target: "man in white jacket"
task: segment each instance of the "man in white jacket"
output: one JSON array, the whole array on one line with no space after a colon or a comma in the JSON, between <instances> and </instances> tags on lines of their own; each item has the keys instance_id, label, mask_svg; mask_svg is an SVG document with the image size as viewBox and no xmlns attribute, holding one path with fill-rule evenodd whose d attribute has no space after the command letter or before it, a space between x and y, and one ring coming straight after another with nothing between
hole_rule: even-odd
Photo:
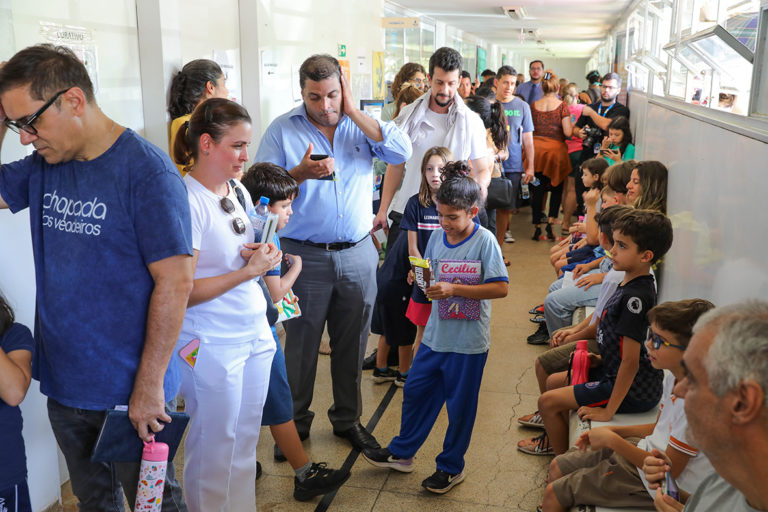
<instances>
[{"instance_id":1,"label":"man in white jacket","mask_svg":"<svg viewBox=\"0 0 768 512\"><path fill-rule=\"evenodd\" d=\"M394 242L399 231L399 222L408 199L419 191L423 155L433 146L444 146L451 150L455 160L471 161L473 177L484 191L490 182L490 170L487 163L486 131L482 121L478 115L465 106L457 91L461 77L462 57L456 50L442 46L431 57L429 63L429 92L403 108L394 122L410 137L413 147L412 157L404 164L388 165L382 191L381 205L374 221L373 230L386 226L388 215L391 222L388 242Z\"/></svg>"}]
</instances>

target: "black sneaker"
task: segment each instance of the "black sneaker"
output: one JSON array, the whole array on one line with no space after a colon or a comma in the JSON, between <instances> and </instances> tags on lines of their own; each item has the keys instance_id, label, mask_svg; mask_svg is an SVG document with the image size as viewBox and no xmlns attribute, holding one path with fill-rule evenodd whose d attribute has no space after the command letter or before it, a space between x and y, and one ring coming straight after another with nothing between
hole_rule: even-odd
<instances>
[{"instance_id":1,"label":"black sneaker","mask_svg":"<svg viewBox=\"0 0 768 512\"><path fill-rule=\"evenodd\" d=\"M452 475L438 469L434 474L423 481L421 486L429 491L438 494L444 494L464 480L465 476L464 471L456 475Z\"/></svg>"},{"instance_id":2,"label":"black sneaker","mask_svg":"<svg viewBox=\"0 0 768 512\"><path fill-rule=\"evenodd\" d=\"M382 383L395 381L399 374L398 372L390 368L386 368L384 371L374 367L372 380L376 383Z\"/></svg>"},{"instance_id":3,"label":"black sneaker","mask_svg":"<svg viewBox=\"0 0 768 512\"><path fill-rule=\"evenodd\" d=\"M273 457L276 462L283 462L287 461L287 459L277 444L275 442L273 453Z\"/></svg>"},{"instance_id":4,"label":"black sneaker","mask_svg":"<svg viewBox=\"0 0 768 512\"><path fill-rule=\"evenodd\" d=\"M533 345L544 345L548 344L549 338L548 330L546 324L547 323L540 323L538 329L534 334L530 335L527 339L527 343Z\"/></svg>"},{"instance_id":5,"label":"black sneaker","mask_svg":"<svg viewBox=\"0 0 768 512\"><path fill-rule=\"evenodd\" d=\"M392 455L386 447L385 448L373 449L366 449L362 451L363 457L371 464L377 467L384 468L390 468L400 472L409 473L414 470L413 462L412 458L406 459L402 459Z\"/></svg>"},{"instance_id":6,"label":"black sneaker","mask_svg":"<svg viewBox=\"0 0 768 512\"><path fill-rule=\"evenodd\" d=\"M349 470L341 469L336 470L327 468L327 464L324 461L319 463L313 463L307 475L303 480L299 480L297 476L294 479L294 498L298 501L306 501L316 496L326 494L337 489L349 478L350 474Z\"/></svg>"},{"instance_id":7,"label":"black sneaker","mask_svg":"<svg viewBox=\"0 0 768 512\"><path fill-rule=\"evenodd\" d=\"M402 375L398 370L397 375L397 377L394 382L395 385L401 388L405 385L407 379L407 375Z\"/></svg>"},{"instance_id":8,"label":"black sneaker","mask_svg":"<svg viewBox=\"0 0 768 512\"><path fill-rule=\"evenodd\" d=\"M372 370L376 368L377 349L375 349L369 356L365 357L363 361L362 370ZM398 350L390 350L388 356L387 366L397 366L399 363L399 354Z\"/></svg>"}]
</instances>

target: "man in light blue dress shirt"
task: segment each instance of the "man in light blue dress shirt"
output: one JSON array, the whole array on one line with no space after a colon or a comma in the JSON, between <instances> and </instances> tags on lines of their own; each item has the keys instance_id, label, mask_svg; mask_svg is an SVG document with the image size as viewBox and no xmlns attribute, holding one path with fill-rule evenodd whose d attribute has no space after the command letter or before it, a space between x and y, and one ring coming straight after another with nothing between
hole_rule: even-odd
<instances>
[{"instance_id":1,"label":"man in light blue dress shirt","mask_svg":"<svg viewBox=\"0 0 768 512\"><path fill-rule=\"evenodd\" d=\"M530 105L537 100L542 98L543 94L541 86L541 79L544 69L544 65L542 61L538 60L534 60L529 65L529 70L530 80L517 87L517 95L519 96Z\"/></svg>"},{"instance_id":2,"label":"man in light blue dress shirt","mask_svg":"<svg viewBox=\"0 0 768 512\"><path fill-rule=\"evenodd\" d=\"M312 401L320 340L327 321L331 350L331 372L334 402L328 413L335 434L348 440L357 449L380 447L374 437L359 424L362 407L360 391L361 367L369 333L371 315L376 293L376 273L378 254L369 235L372 227L373 156L395 165L405 162L411 155L411 141L393 123L378 121L359 111L337 60L329 55L312 55L301 65L300 76L303 104L274 120L262 138L255 160L272 162L287 169L300 185L300 194L293 203L293 215L289 224L280 232L282 249L287 253L301 255L304 269L292 288L301 301L302 316L285 322L286 336L285 353L287 373L294 401L294 419L301 439L308 437L314 414L309 408Z\"/></svg>"}]
</instances>

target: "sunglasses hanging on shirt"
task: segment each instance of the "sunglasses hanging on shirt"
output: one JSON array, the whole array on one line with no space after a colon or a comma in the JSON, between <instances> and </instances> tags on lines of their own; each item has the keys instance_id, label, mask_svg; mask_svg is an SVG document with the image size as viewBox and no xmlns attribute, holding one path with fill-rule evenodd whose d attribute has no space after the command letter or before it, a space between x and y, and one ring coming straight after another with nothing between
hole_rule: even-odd
<instances>
[{"instance_id":1,"label":"sunglasses hanging on shirt","mask_svg":"<svg viewBox=\"0 0 768 512\"><path fill-rule=\"evenodd\" d=\"M246 226L243 220L239 217L235 216L232 220L231 225L235 233L239 235L244 234L246 230ZM234 214L235 210L235 206L233 202L227 197L223 197L220 201L220 205L223 210L228 214Z\"/></svg>"}]
</instances>

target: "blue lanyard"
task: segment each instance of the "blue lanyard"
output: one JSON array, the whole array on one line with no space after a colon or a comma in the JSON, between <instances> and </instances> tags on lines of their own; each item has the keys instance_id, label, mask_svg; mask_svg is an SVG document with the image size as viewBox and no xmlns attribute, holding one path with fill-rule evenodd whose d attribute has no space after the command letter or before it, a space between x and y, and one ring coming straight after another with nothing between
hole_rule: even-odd
<instances>
[{"instance_id":1,"label":"blue lanyard","mask_svg":"<svg viewBox=\"0 0 768 512\"><path fill-rule=\"evenodd\" d=\"M598 110L598 114L603 117L605 117L610 110L614 107L616 103L614 101L605 111L605 113L603 113L602 108L603 107L602 103L599 105Z\"/></svg>"}]
</instances>

